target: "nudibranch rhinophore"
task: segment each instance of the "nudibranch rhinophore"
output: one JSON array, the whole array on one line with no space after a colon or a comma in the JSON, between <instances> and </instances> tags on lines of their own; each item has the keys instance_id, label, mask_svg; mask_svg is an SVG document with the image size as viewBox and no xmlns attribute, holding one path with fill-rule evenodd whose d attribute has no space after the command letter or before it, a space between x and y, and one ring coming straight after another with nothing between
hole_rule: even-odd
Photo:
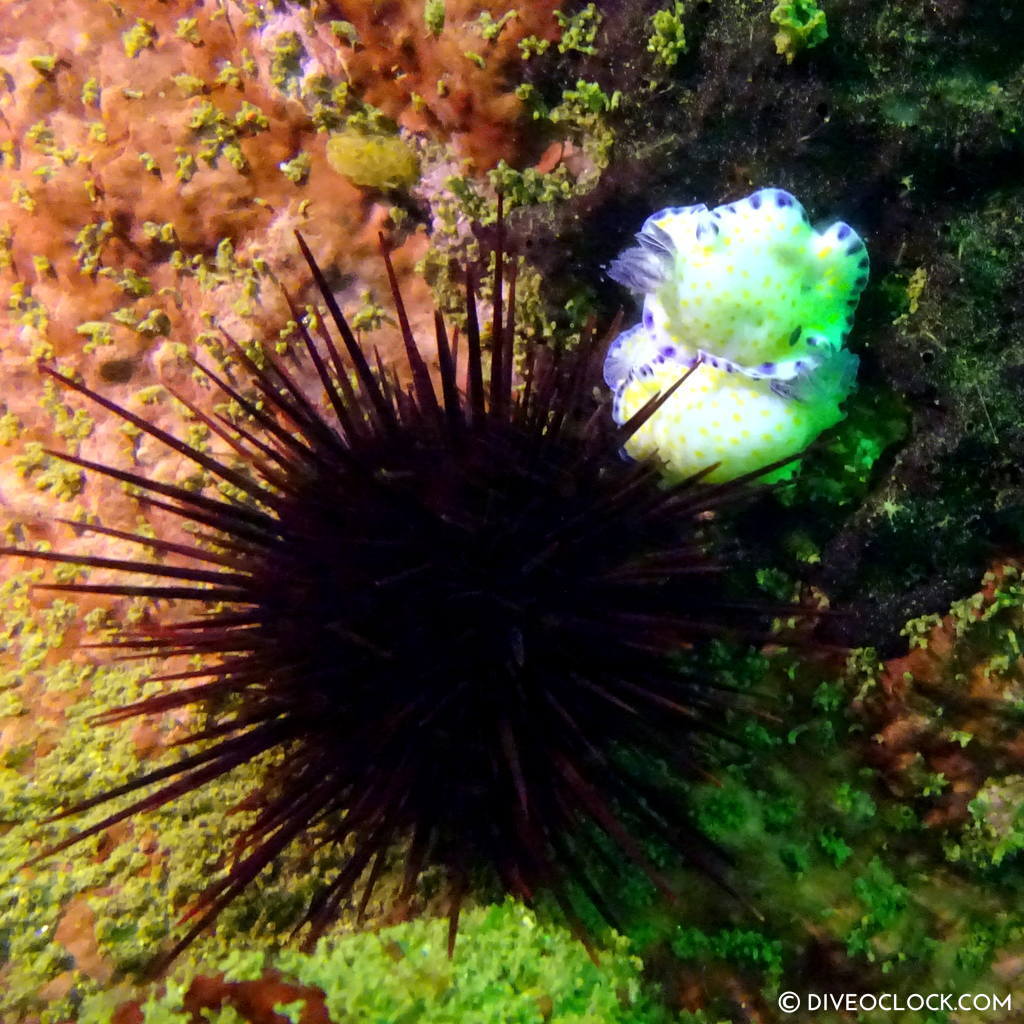
<instances>
[{"instance_id":1,"label":"nudibranch rhinophore","mask_svg":"<svg viewBox=\"0 0 1024 1024\"><path fill-rule=\"evenodd\" d=\"M839 406L853 388L859 359L844 347L870 266L864 242L850 226L840 221L820 230L813 228L802 205L786 190L767 188L710 211L704 204L664 209L648 218L636 238L639 245L622 253L608 268L609 277L644 297L642 322L619 335L609 348L604 367L604 379L614 394L613 417L620 425L692 368L693 374L625 445L632 458L659 457L669 476L685 476L718 462L708 480L724 482L800 451L845 414ZM773 474L775 478L793 473L793 464Z\"/></svg>"}]
</instances>

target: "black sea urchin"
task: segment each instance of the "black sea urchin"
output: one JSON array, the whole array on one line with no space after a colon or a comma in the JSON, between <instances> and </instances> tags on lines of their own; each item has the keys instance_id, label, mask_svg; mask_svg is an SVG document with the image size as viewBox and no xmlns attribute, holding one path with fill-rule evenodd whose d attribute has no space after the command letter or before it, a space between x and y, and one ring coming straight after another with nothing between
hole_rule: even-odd
<instances>
[{"instance_id":1,"label":"black sea urchin","mask_svg":"<svg viewBox=\"0 0 1024 1024\"><path fill-rule=\"evenodd\" d=\"M440 867L450 879L450 948L471 871L490 867L508 891L528 901L538 888L552 892L581 940L588 940L574 901L585 898L608 917L607 903L585 867L612 844L665 891L668 887L644 851L644 835L669 842L706 867L707 846L688 824L681 782L698 769L702 736L716 732L734 695L711 680L683 675L670 657L693 641L722 631L758 636L761 608L731 601L721 588L721 562L707 553L700 529L709 509L743 496L750 478L711 488L696 477L666 488L655 465L624 463L617 451L661 401L657 400L615 431L594 392L602 351L591 331L572 352L536 345L513 371L514 262L507 278L498 227L489 366L482 352L472 273L468 273L464 356L435 315L439 391L413 337L389 258L384 250L412 385L403 387L394 371L368 362L303 239L298 240L341 340L300 327L305 354L327 397L322 408L274 357L259 364L228 338L235 358L256 390L237 387L196 363L213 384L252 418L246 427L190 407L225 446L223 457L201 452L52 368L44 372L181 454L230 487L235 497L211 496L66 454L69 463L137 487L145 502L200 526L212 545L186 545L95 525L86 528L159 553L163 561L4 550L9 553L122 571L158 582L53 584L47 589L197 601L196 616L124 635L115 645L136 655L199 655L202 667L159 676L167 691L102 715L106 723L214 701L214 722L187 738L194 752L65 811L62 818L145 788L151 792L41 855L49 856L140 811L160 806L273 749L283 755L258 788L258 812L241 855L201 896L187 931L167 954L174 958L289 844L311 833L352 850L338 873L324 882L306 917L317 934L362 881L361 914L390 850L407 849L400 902L407 905L425 868ZM654 757L670 769L649 775L638 767Z\"/></svg>"}]
</instances>

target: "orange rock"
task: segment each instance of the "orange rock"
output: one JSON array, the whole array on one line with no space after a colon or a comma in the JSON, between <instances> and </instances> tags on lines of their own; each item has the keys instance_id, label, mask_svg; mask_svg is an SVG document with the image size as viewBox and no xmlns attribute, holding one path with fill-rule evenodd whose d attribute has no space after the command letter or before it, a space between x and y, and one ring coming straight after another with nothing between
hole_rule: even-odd
<instances>
[{"instance_id":1,"label":"orange rock","mask_svg":"<svg viewBox=\"0 0 1024 1024\"><path fill-rule=\"evenodd\" d=\"M513 92L522 63L517 41L529 34L554 38L553 0L527 6L492 40L484 39L479 18L485 11L498 21L506 9L495 1L449 0L445 29L436 40L425 28L422 3L334 5L265 11L265 23L231 2L188 11L196 25L183 28L178 10L153 0L137 0L129 5L78 4L63 18L53 18L44 5L6 3L0 29L6 87L0 90L4 151L0 169L0 300L13 309L0 340L1 413L12 412L25 429L5 455L18 456L29 441L60 448L67 444L37 401L42 389L34 361L49 352L115 401L139 409L138 391L166 379L202 405L207 394L181 356L182 349L209 358L197 337L216 347L216 328L273 342L289 316L280 285L302 302L310 280L291 233L301 227L318 259L343 282L338 299L352 313L364 289L389 309L389 289L378 251L378 231L390 234L389 204L331 171L325 157L326 134L315 129L320 73L399 121L453 146L482 170L517 154L520 105ZM79 454L179 480L193 471L152 441L131 442L111 417L63 395L67 409L84 408L96 421ZM35 487L39 472L20 477L13 458L0 458L0 498L11 518L30 523L30 541L66 536L48 522L59 502ZM429 244L423 232L395 238L394 262L413 325L431 333L432 298L413 268ZM135 527L140 509L116 484L92 477L73 500L115 527ZM178 434L188 427L165 394L144 407L147 419ZM292 32L301 48L300 74L291 78L277 51ZM300 153L309 158L308 177L297 185L280 167ZM329 23L351 18L361 41L354 47L338 39ZM371 337L386 360L401 348L395 331ZM104 554L118 546L86 535L75 544ZM153 25L140 44L127 45L140 18ZM482 69L466 53L480 54Z\"/></svg>"},{"instance_id":2,"label":"orange rock","mask_svg":"<svg viewBox=\"0 0 1024 1024\"><path fill-rule=\"evenodd\" d=\"M69 901L57 926L55 938L75 960L75 966L89 977L102 983L108 983L113 974L113 966L100 954L95 933L95 915L83 894L74 897Z\"/></svg>"},{"instance_id":3,"label":"orange rock","mask_svg":"<svg viewBox=\"0 0 1024 1024\"><path fill-rule=\"evenodd\" d=\"M305 1001L299 1024L340 1024L332 1021L325 1006L323 992L318 988L300 986L282 981L276 972L269 972L266 977L255 981L227 982L220 977L200 977L193 982L184 1000L184 1009L198 1016L204 1010L214 1010L230 1007L234 1009L250 1024L279 1024L284 1019L273 1011L275 1004L288 1004L301 999Z\"/></svg>"},{"instance_id":4,"label":"orange rock","mask_svg":"<svg viewBox=\"0 0 1024 1024\"><path fill-rule=\"evenodd\" d=\"M929 826L945 826L968 820L970 803L985 784L994 764L1008 765L1019 771L1024 765L1024 734L1012 727L1009 719L996 711L1006 703L1006 674L1001 664L1003 655L988 649L964 630L964 616L977 620L989 612L996 590L1007 566L1020 567L1020 562L1009 560L993 567L980 592L979 605L971 611L942 617L928 633L923 644L885 663L878 690L866 699L864 709L875 739L866 751L893 790L907 797L916 796L921 771L941 776L947 781L941 792L933 794L924 819ZM972 737L964 747L954 734Z\"/></svg>"},{"instance_id":5,"label":"orange rock","mask_svg":"<svg viewBox=\"0 0 1024 1024\"><path fill-rule=\"evenodd\" d=\"M436 40L425 28L423 0L410 3L388 0L381 3L338 4L335 17L348 19L357 29L360 43L344 56L350 81L359 93L401 124L415 131L428 129L447 141L454 141L461 152L480 171L494 167L501 158L513 163L521 143L518 121L521 106L513 91L522 59L518 42L531 34L552 41L559 30L552 14L561 4L547 0L519 6L494 41L484 40L479 19L485 13L498 22L510 7L499 0L447 0L445 27ZM477 54L484 62L482 69L468 54Z\"/></svg>"}]
</instances>

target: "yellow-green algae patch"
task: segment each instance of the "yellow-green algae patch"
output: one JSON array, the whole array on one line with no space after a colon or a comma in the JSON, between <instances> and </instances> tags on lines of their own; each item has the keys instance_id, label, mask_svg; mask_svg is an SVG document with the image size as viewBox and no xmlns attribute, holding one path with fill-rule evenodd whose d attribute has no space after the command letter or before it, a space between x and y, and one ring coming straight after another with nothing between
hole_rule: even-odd
<instances>
[{"instance_id":1,"label":"yellow-green algae patch","mask_svg":"<svg viewBox=\"0 0 1024 1024\"><path fill-rule=\"evenodd\" d=\"M825 13L814 0L781 0L771 11L771 21L779 26L779 30L775 35L774 39L778 53L785 56L787 63L792 63L796 55L805 49L813 48L828 38L827 18Z\"/></svg>"},{"instance_id":2,"label":"yellow-green algae patch","mask_svg":"<svg viewBox=\"0 0 1024 1024\"><path fill-rule=\"evenodd\" d=\"M104 664L74 650L80 642L102 640L111 617L102 608L83 613L76 605L60 600L44 603L29 588L43 578L40 569L16 574L0 586L0 711L0 804L3 808L0 846L0 1021L38 1020L42 1024L75 1019L82 998L101 991L130 999L148 962L177 930L177 923L195 896L225 867L233 839L251 820L254 809L238 809L262 772L274 769L268 757L161 809L136 816L116 829L30 867L21 866L41 849L129 803L128 797L70 821L42 824L45 818L179 757L166 751L166 743L183 734L182 724L167 716L99 728L89 720L97 713L156 693L161 684L147 682L153 664ZM273 951L296 925L316 879L331 875L342 853L295 850L222 914L215 934L198 942L182 960L182 970L196 959L224 958L242 933L249 944Z\"/></svg>"},{"instance_id":3,"label":"yellow-green algae patch","mask_svg":"<svg viewBox=\"0 0 1024 1024\"><path fill-rule=\"evenodd\" d=\"M349 178L357 186L396 189L413 185L419 180L420 170L418 155L401 137L368 134L358 129L347 129L331 136L327 144L327 159L333 169Z\"/></svg>"},{"instance_id":4,"label":"yellow-green algae patch","mask_svg":"<svg viewBox=\"0 0 1024 1024\"><path fill-rule=\"evenodd\" d=\"M206 965L206 974L223 975L227 983L259 980L269 968L280 972L283 983L305 985L317 995L274 1006L288 1020L321 1019L313 1006L308 1016L302 1014L303 1004L323 1002L332 1022L415 1024L450 1024L454 1022L547 1022L551 1024L638 1024L659 1019L648 1015L649 1005L640 985L640 960L630 954L628 941L615 935L601 955L601 965L591 962L581 944L565 928L546 925L533 912L510 900L501 905L472 908L461 917L458 954L449 960L446 948L447 921L418 919L379 931L321 941L313 953L286 950L272 957L251 948L234 949L226 959ZM178 970L161 993L153 993L142 1003L148 1024L185 1024L193 1018L183 1008L192 973ZM83 1024L109 1024L117 1002L106 996L88 1000L80 1019ZM223 1004L220 1009L203 1008L203 1019L235 1024L250 1018Z\"/></svg>"}]
</instances>

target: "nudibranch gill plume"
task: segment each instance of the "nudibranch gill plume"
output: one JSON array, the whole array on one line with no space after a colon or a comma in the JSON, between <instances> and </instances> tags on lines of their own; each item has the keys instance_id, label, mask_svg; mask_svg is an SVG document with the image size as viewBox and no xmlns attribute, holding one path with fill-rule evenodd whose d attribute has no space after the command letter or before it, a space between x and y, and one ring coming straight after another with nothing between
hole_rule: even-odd
<instances>
[{"instance_id":1,"label":"nudibranch gill plume","mask_svg":"<svg viewBox=\"0 0 1024 1024\"><path fill-rule=\"evenodd\" d=\"M609 347L604 367L604 379L614 393L613 416L622 425L657 394L667 391L690 369L694 371L626 445L626 454L637 459L659 457L669 477L687 476L718 463L706 479L725 482L801 451L820 433L843 418L842 403L854 386L859 359L844 347L870 266L863 240L843 221L815 230L801 204L785 190L768 188L710 211L704 204L667 208L649 217L636 237L638 245L622 253L608 268L609 277L644 297L642 322L620 334ZM795 462L772 474L776 477L793 473Z\"/></svg>"}]
</instances>

